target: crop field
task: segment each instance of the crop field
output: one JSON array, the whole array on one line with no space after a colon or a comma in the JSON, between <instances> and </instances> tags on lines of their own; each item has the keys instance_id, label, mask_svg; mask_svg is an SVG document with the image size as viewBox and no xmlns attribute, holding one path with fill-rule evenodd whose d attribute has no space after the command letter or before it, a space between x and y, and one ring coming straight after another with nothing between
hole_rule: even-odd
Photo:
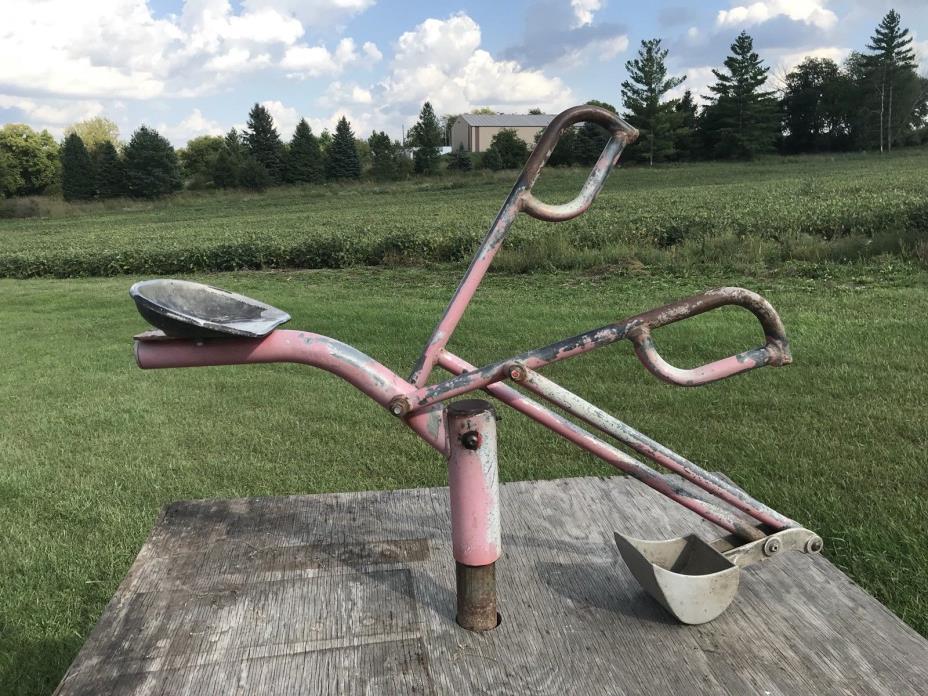
<instances>
[{"instance_id":1,"label":"crop field","mask_svg":"<svg viewBox=\"0 0 928 696\"><path fill-rule=\"evenodd\" d=\"M910 150L889 156L865 155L815 156L770 159L755 163L700 163L657 168L631 167L615 172L591 211L579 219L554 226L521 217L495 269L517 272L561 268L654 268L688 272L710 265L744 273L775 267L803 274L822 262L859 260L887 253L912 258L928 266L928 150ZM70 205L39 200L8 203L0 212L15 216L32 207L39 217L0 220L0 277L71 277L287 268L336 268L361 265L400 265L464 261L481 238L510 187L515 173L476 172L379 186L369 183L274 189L266 193L188 193L157 203L125 201ZM547 170L538 184L539 196L554 203L568 200L579 192L586 170Z\"/></svg>"},{"instance_id":2,"label":"crop field","mask_svg":"<svg viewBox=\"0 0 928 696\"><path fill-rule=\"evenodd\" d=\"M49 694L75 655L145 539L160 507L173 500L445 485L445 469L437 455L366 398L326 373L291 364L142 372L133 363L130 337L145 326L127 295L130 277L66 280L0 280L0 356L0 500L0 694ZM823 535L826 556L923 634L928 634L928 471L924 465L928 431L928 351L923 320L928 313L928 272L891 263L871 270L840 268L833 279L641 276L589 273L495 274L487 278L450 347L479 365L719 284L742 284L764 293L783 314L797 361L786 369L764 369L698 389L679 389L660 383L641 368L627 345L618 345L544 370L555 379L707 467L724 471L751 493ZM344 339L404 375L457 282L456 273L417 269L347 269L338 271L264 272L195 276L204 281L261 298L292 313L292 325ZM500 469L505 480L610 474L612 469L511 412L501 423ZM674 364L693 366L758 343L756 322L742 310L722 310L661 330L661 349Z\"/></svg>"}]
</instances>

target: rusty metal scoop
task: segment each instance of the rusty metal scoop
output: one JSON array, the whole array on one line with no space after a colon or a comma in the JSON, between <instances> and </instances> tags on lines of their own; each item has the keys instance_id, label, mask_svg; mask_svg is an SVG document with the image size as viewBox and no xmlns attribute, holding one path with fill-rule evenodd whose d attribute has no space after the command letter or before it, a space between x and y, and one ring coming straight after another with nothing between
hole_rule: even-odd
<instances>
[{"instance_id":1,"label":"rusty metal scoop","mask_svg":"<svg viewBox=\"0 0 928 696\"><path fill-rule=\"evenodd\" d=\"M390 412L448 460L452 537L458 579L459 623L472 630L490 630L497 625L493 566L501 551L495 419L487 401L449 401L481 390L719 527L728 535L708 544L695 535L654 543L616 534L621 555L643 588L683 623L710 621L726 608L736 593L741 568L791 548L814 554L822 548L821 539L723 478L702 468L537 372L546 366L628 340L645 369L673 386L696 387L766 366L777 367L791 363L789 344L781 318L767 300L746 288L716 288L478 367L448 350L448 343L516 218L522 213L550 223L580 217L592 204L625 148L639 133L613 113L593 106L578 106L557 115L540 138L407 379L365 354L334 338L305 331L273 329L290 318L285 312L240 295L180 280L148 281L134 285L130 292L144 318L164 333L148 331L136 337L135 356L142 369L287 362L315 366L342 378ZM760 323L755 347L695 368L682 369L669 364L659 353L653 335L664 326L726 306L741 307ZM569 202L550 204L534 196L533 187L560 137L580 122L599 124L611 135L579 194ZM669 471L661 472L615 445L619 444ZM435 367L451 374L438 382L430 379ZM553 410L532 397L538 397L561 410Z\"/></svg>"},{"instance_id":2,"label":"rusty metal scoop","mask_svg":"<svg viewBox=\"0 0 928 696\"><path fill-rule=\"evenodd\" d=\"M725 611L737 594L741 568L769 558L786 550L798 550L808 553L818 553L822 547L822 541L816 534L797 526L735 547L731 536L723 537L710 544L695 534L662 541L649 541L615 533L615 540L621 555L631 573L646 592L683 624L700 624L711 621Z\"/></svg>"}]
</instances>

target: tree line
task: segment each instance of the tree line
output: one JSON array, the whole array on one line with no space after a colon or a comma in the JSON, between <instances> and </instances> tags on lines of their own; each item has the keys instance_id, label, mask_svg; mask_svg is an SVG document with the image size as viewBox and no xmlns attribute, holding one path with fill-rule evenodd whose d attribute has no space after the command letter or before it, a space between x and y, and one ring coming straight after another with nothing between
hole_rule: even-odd
<instances>
[{"instance_id":1,"label":"tree line","mask_svg":"<svg viewBox=\"0 0 928 696\"><path fill-rule=\"evenodd\" d=\"M873 149L889 151L898 146L928 143L928 78L917 74L912 38L893 9L884 16L863 52L855 51L840 65L830 59L809 57L783 77L780 91L769 89L769 68L754 50L752 38L744 31L737 36L700 105L689 89L678 99L667 96L685 84L686 76L671 76L666 66L668 52L659 38L643 40L635 58L625 63L629 78L620 84L624 118L641 131L639 140L627 149L625 161L655 162L703 159L746 159L768 152L795 153ZM377 130L365 140L356 138L348 119L341 117L333 134L324 129L317 137L303 118L285 144L265 106L254 104L242 133L233 128L225 135L193 138L178 152L155 130L143 125L120 147L116 125L102 116L70 126L60 146L46 130L38 133L22 123L0 127L0 196L39 194L59 186L67 201L124 196L155 198L187 187L264 189L268 186L356 179L363 174L377 180L402 179L414 174L431 175L441 170L466 171L478 167L494 170L522 167L530 148L512 129L495 134L487 151L477 156L460 147L445 158L439 153L459 115L438 116L428 101L402 143ZM583 124L565 132L549 159L551 166L592 165L609 135L595 124ZM613 105L597 100L586 102L619 113ZM494 113L485 107L474 113Z\"/></svg>"}]
</instances>

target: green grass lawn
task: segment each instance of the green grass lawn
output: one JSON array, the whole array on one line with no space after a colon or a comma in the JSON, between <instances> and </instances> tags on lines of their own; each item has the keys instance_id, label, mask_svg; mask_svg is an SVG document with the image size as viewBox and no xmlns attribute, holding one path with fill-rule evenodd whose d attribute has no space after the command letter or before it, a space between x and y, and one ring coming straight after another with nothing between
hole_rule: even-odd
<instances>
[{"instance_id":1,"label":"green grass lawn","mask_svg":"<svg viewBox=\"0 0 928 696\"><path fill-rule=\"evenodd\" d=\"M326 373L291 364L143 372L133 365L130 337L144 327L127 295L130 277L83 280L0 280L0 531L0 693L47 694L59 680L139 550L161 506L176 499L301 493L444 485L445 473L441 459L366 398ZM928 352L924 319L928 312L928 273L906 269L886 276L843 274L840 280L739 281L765 294L781 312L791 337L796 363L788 368L760 370L700 389L679 389L660 383L642 369L626 343L546 369L547 374L708 468L722 470L753 494L823 535L827 556L920 632L928 635L928 472L925 453L928 442ZM292 313L292 327L313 330L351 343L405 376L457 281L458 271L360 270L215 275L199 278L263 299ZM489 276L450 347L479 365L737 278L671 279L549 274ZM611 473L610 468L512 412L501 422L500 471L505 480ZM740 310L722 310L660 331L660 344L668 359L687 367L757 344L755 319Z\"/></svg>"}]
</instances>

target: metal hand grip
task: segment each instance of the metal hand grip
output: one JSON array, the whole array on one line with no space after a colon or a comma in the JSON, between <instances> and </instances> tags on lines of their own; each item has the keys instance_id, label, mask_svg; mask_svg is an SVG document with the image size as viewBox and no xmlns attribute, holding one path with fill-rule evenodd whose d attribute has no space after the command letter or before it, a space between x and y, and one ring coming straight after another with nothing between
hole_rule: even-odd
<instances>
[{"instance_id":1,"label":"metal hand grip","mask_svg":"<svg viewBox=\"0 0 928 696\"><path fill-rule=\"evenodd\" d=\"M729 377L764 365L781 366L792 362L789 345L781 319L771 305L761 296L745 289L728 287L709 291L661 308L641 316L642 322L629 332L628 338L633 342L636 355L648 370L664 381L678 386L698 386ZM652 330L726 305L742 306L752 312L759 320L763 328L766 341L764 345L693 369L683 369L672 366L659 355L651 335Z\"/></svg>"},{"instance_id":2,"label":"metal hand grip","mask_svg":"<svg viewBox=\"0 0 928 696\"><path fill-rule=\"evenodd\" d=\"M599 192L625 146L638 138L638 131L615 114L605 109L588 105L575 107L562 112L547 127L528 160L522 174L525 186L520 197L520 209L539 220L556 222L568 220L578 216L588 209ZM545 203L534 197L530 191L565 130L580 122L596 123L609 131L612 136L599 157L579 194L569 203L553 205Z\"/></svg>"}]
</instances>

